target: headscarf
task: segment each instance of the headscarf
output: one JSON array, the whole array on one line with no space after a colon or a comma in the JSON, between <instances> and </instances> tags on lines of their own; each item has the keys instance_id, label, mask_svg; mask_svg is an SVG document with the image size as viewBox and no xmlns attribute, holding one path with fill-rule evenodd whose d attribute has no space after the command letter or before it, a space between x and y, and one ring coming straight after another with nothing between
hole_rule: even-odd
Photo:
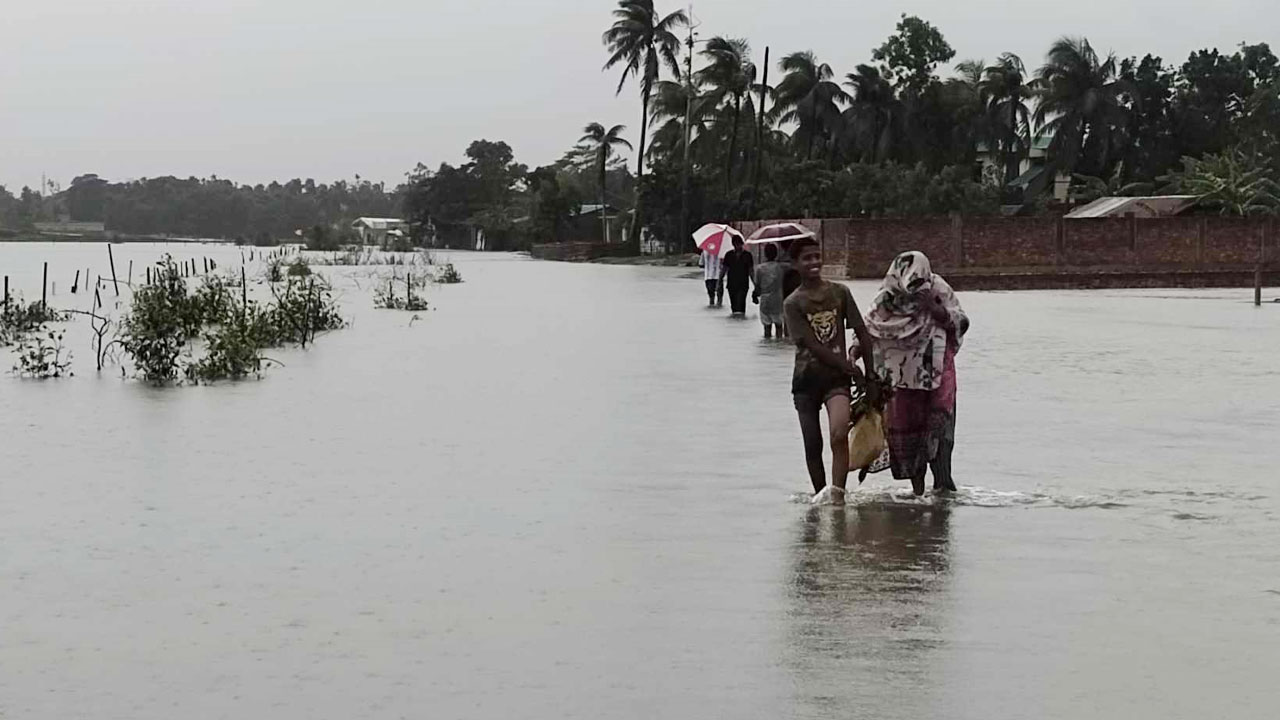
<instances>
[{"instance_id":1,"label":"headscarf","mask_svg":"<svg viewBox=\"0 0 1280 720\"><path fill-rule=\"evenodd\" d=\"M968 329L969 322L949 284L941 277L933 273L928 258L920 251L908 251L893 260L866 320L868 331L876 341L877 370L898 388L932 390L940 386L944 370L948 340L952 341L958 350ZM937 321L922 301L937 292L950 321L944 325Z\"/></svg>"}]
</instances>

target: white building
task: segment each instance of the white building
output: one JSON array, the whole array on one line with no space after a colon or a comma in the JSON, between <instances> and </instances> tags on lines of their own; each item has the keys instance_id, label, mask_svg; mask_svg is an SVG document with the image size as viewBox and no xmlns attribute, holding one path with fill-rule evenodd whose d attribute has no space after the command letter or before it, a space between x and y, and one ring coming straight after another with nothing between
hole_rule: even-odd
<instances>
[{"instance_id":1,"label":"white building","mask_svg":"<svg viewBox=\"0 0 1280 720\"><path fill-rule=\"evenodd\" d=\"M390 238L397 238L405 236L409 229L409 222L400 219L388 218L359 217L350 226L357 232L363 245L371 245L386 246Z\"/></svg>"}]
</instances>

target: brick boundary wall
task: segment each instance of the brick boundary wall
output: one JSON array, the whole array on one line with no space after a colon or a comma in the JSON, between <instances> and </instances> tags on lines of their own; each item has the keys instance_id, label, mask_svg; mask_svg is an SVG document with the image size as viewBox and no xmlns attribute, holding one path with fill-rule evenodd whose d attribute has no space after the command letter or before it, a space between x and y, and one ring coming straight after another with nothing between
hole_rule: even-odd
<instances>
[{"instance_id":1,"label":"brick boundary wall","mask_svg":"<svg viewBox=\"0 0 1280 720\"><path fill-rule=\"evenodd\" d=\"M1252 287L1255 270L1262 267L1265 285L1280 285L1280 227L1275 218L1175 217L1146 219L1133 217L1088 219L955 217L910 219L866 219L860 218L784 219L734 223L747 236L762 224L777 222L799 222L815 231L824 250L824 263L846 265L850 278L880 278L895 255L908 250L922 250L955 287L967 289L1013 289L1123 287Z\"/></svg>"}]
</instances>

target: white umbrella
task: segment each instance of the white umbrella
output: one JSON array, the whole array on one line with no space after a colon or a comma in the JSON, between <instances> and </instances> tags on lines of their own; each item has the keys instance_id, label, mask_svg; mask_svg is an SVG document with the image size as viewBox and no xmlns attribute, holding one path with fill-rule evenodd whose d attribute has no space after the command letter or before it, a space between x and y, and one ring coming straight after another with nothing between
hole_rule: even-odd
<instances>
[{"instance_id":1,"label":"white umbrella","mask_svg":"<svg viewBox=\"0 0 1280 720\"><path fill-rule=\"evenodd\" d=\"M704 251L722 258L732 249L732 238L742 239L743 235L737 230L728 225L712 223L703 226L691 235L700 251Z\"/></svg>"},{"instance_id":2,"label":"white umbrella","mask_svg":"<svg viewBox=\"0 0 1280 720\"><path fill-rule=\"evenodd\" d=\"M747 244L756 245L789 241L817 237L813 231L800 224L787 222L763 226L755 231L746 242Z\"/></svg>"}]
</instances>

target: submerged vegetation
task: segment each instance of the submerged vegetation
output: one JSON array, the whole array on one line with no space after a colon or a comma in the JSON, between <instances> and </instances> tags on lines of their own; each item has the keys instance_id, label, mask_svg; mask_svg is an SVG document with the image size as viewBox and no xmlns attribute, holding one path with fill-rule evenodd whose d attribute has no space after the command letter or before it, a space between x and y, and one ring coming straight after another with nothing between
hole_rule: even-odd
<instances>
[{"instance_id":1,"label":"submerged vegetation","mask_svg":"<svg viewBox=\"0 0 1280 720\"><path fill-rule=\"evenodd\" d=\"M452 263L446 263L438 272L435 277L436 282L443 284L457 284L463 282L462 278L460 274Z\"/></svg>"},{"instance_id":2,"label":"submerged vegetation","mask_svg":"<svg viewBox=\"0 0 1280 720\"><path fill-rule=\"evenodd\" d=\"M28 332L17 341L17 361L12 371L19 376L36 379L46 379L59 378L70 374L71 353L63 348L64 330L49 330L43 325L36 331Z\"/></svg>"},{"instance_id":3,"label":"submerged vegetation","mask_svg":"<svg viewBox=\"0 0 1280 720\"><path fill-rule=\"evenodd\" d=\"M344 327L328 283L317 275L303 280L291 277L281 282L283 289L270 284L272 300L264 304L248 299L247 288L242 288L238 299L223 279L208 275L196 291L190 293L177 265L167 258L155 266L152 283L136 289L129 312L122 321L121 343L142 380L162 384L184 377L195 382L258 376L270 361L263 357L262 350L289 344L306 345L318 333ZM195 340L202 340L202 355L193 358Z\"/></svg>"}]
</instances>

